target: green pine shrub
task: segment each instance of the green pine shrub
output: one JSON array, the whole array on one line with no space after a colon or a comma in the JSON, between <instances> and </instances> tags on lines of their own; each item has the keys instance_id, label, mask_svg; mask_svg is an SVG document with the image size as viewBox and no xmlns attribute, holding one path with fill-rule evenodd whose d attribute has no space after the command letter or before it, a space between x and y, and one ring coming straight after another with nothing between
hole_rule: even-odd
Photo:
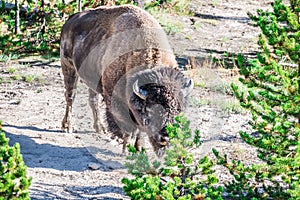
<instances>
[{"instance_id":1,"label":"green pine shrub","mask_svg":"<svg viewBox=\"0 0 300 200\"><path fill-rule=\"evenodd\" d=\"M250 124L257 134L248 133L241 131L239 136L248 144L257 148L257 156L266 164L246 166L240 161L231 161L227 159L226 155L222 155L214 149L214 153L218 159L218 163L226 167L234 177L233 181L225 185L225 190L232 199L299 199L300 171L299 143L300 139L300 90L299 86L300 82L299 74L300 62L299 58L300 52L300 26L299 22L300 0L290 1L290 5L286 5L280 0L275 0L272 5L273 11L266 11L258 10L257 15L250 15L255 24L263 31L259 36L258 44L261 50L256 59L248 60L248 66L241 56L238 58L241 76L240 81L247 89L240 89L236 84L232 84L232 88L236 97L240 100L240 105L252 112L252 120Z\"/></svg>"},{"instance_id":2,"label":"green pine shrub","mask_svg":"<svg viewBox=\"0 0 300 200\"><path fill-rule=\"evenodd\" d=\"M8 145L9 139L5 135L1 128L1 123L0 126L0 199L7 200L17 200L15 199L24 200L29 199L29 187L31 183L31 178L28 177L26 172L27 168L25 165L20 152L20 145L16 144L12 147Z\"/></svg>"},{"instance_id":3,"label":"green pine shrub","mask_svg":"<svg viewBox=\"0 0 300 200\"><path fill-rule=\"evenodd\" d=\"M214 170L212 168L215 163L206 156L196 162L194 157L195 155L192 151L199 147L201 144L199 131L195 131L193 135L190 128L189 129L190 122L181 115L175 118L176 123L172 125L168 125L167 130L170 137L170 146L166 151L163 164L157 161L150 163L149 159L144 148L141 152L137 152L135 148L129 145L128 151L132 154L126 158L130 161L126 163L129 173L136 177L132 179L126 178L121 179L124 186L123 188L126 194L133 199L139 200L146 199L166 199L170 200L175 199L179 199L183 200L190 199L222 199L221 195L223 191L223 187L217 186L218 180L214 174Z\"/></svg>"}]
</instances>

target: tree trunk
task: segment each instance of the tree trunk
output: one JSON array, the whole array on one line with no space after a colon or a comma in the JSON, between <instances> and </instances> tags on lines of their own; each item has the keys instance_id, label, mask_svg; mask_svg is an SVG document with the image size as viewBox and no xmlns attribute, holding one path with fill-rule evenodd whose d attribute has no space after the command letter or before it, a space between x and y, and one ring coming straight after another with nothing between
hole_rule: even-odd
<instances>
[{"instance_id":1,"label":"tree trunk","mask_svg":"<svg viewBox=\"0 0 300 200\"><path fill-rule=\"evenodd\" d=\"M15 11L16 9L15 18L15 34L19 34L20 32L20 11L19 0L15 0Z\"/></svg>"},{"instance_id":2,"label":"tree trunk","mask_svg":"<svg viewBox=\"0 0 300 200\"><path fill-rule=\"evenodd\" d=\"M44 34L45 33L46 19L45 7L45 3L44 0L41 0L41 8L43 13L42 18L41 33Z\"/></svg>"},{"instance_id":3,"label":"tree trunk","mask_svg":"<svg viewBox=\"0 0 300 200\"><path fill-rule=\"evenodd\" d=\"M64 5L64 9L62 11L62 19L64 23L65 21L65 9L66 5L65 0L62 0L62 4Z\"/></svg>"},{"instance_id":4,"label":"tree trunk","mask_svg":"<svg viewBox=\"0 0 300 200\"><path fill-rule=\"evenodd\" d=\"M82 10L81 0L78 0L78 12L81 12Z\"/></svg>"}]
</instances>

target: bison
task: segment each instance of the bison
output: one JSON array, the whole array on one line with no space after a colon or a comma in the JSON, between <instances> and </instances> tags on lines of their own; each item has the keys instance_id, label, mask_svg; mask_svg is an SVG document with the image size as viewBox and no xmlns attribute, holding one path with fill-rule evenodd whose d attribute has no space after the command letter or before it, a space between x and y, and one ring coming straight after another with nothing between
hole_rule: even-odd
<instances>
[{"instance_id":1,"label":"bison","mask_svg":"<svg viewBox=\"0 0 300 200\"><path fill-rule=\"evenodd\" d=\"M168 144L168 135L166 129L167 123L172 123L175 116L182 112L188 100L189 95L193 87L193 81L182 74L177 68L175 57L169 44L165 33L157 21L145 11L135 6L125 5L114 7L103 7L74 14L68 20L62 27L60 49L61 63L65 86L66 111L62 123L62 129L72 132L71 119L71 113L76 91L76 85L79 77L89 88L89 103L93 113L94 121L94 127L97 132L106 131L99 121L100 116L106 118L110 132L124 140L123 153L129 138L135 136L135 148L140 149L143 144L141 132L146 132L156 154ZM106 106L106 112L101 114L98 105L100 93Z\"/></svg>"}]
</instances>

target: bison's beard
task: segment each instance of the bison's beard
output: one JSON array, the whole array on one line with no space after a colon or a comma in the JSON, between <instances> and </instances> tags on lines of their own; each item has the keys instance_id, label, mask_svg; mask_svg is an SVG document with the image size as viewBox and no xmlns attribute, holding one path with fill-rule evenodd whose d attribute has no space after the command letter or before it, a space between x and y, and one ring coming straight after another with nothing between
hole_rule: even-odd
<instances>
[{"instance_id":1,"label":"bison's beard","mask_svg":"<svg viewBox=\"0 0 300 200\"><path fill-rule=\"evenodd\" d=\"M154 151L155 152L157 156L162 156L164 154L165 150L169 143L169 138L165 128L163 128L159 133L152 135L154 134L149 134L149 139Z\"/></svg>"}]
</instances>

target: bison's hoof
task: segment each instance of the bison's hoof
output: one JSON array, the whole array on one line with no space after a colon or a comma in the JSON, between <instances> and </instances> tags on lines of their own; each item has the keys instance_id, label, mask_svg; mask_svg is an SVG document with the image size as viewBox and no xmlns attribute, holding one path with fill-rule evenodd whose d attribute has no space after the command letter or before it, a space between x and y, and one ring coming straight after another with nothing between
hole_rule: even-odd
<instances>
[{"instance_id":1,"label":"bison's hoof","mask_svg":"<svg viewBox=\"0 0 300 200\"><path fill-rule=\"evenodd\" d=\"M73 129L71 128L62 128L62 131L66 133L73 133Z\"/></svg>"},{"instance_id":2,"label":"bison's hoof","mask_svg":"<svg viewBox=\"0 0 300 200\"><path fill-rule=\"evenodd\" d=\"M69 124L65 123L63 123L62 126L62 128L61 128L63 132L69 133L73 133L73 129Z\"/></svg>"},{"instance_id":3,"label":"bison's hoof","mask_svg":"<svg viewBox=\"0 0 300 200\"><path fill-rule=\"evenodd\" d=\"M142 151L143 143L141 140L142 139L137 139L135 142L134 146L138 152L141 152Z\"/></svg>"}]
</instances>

